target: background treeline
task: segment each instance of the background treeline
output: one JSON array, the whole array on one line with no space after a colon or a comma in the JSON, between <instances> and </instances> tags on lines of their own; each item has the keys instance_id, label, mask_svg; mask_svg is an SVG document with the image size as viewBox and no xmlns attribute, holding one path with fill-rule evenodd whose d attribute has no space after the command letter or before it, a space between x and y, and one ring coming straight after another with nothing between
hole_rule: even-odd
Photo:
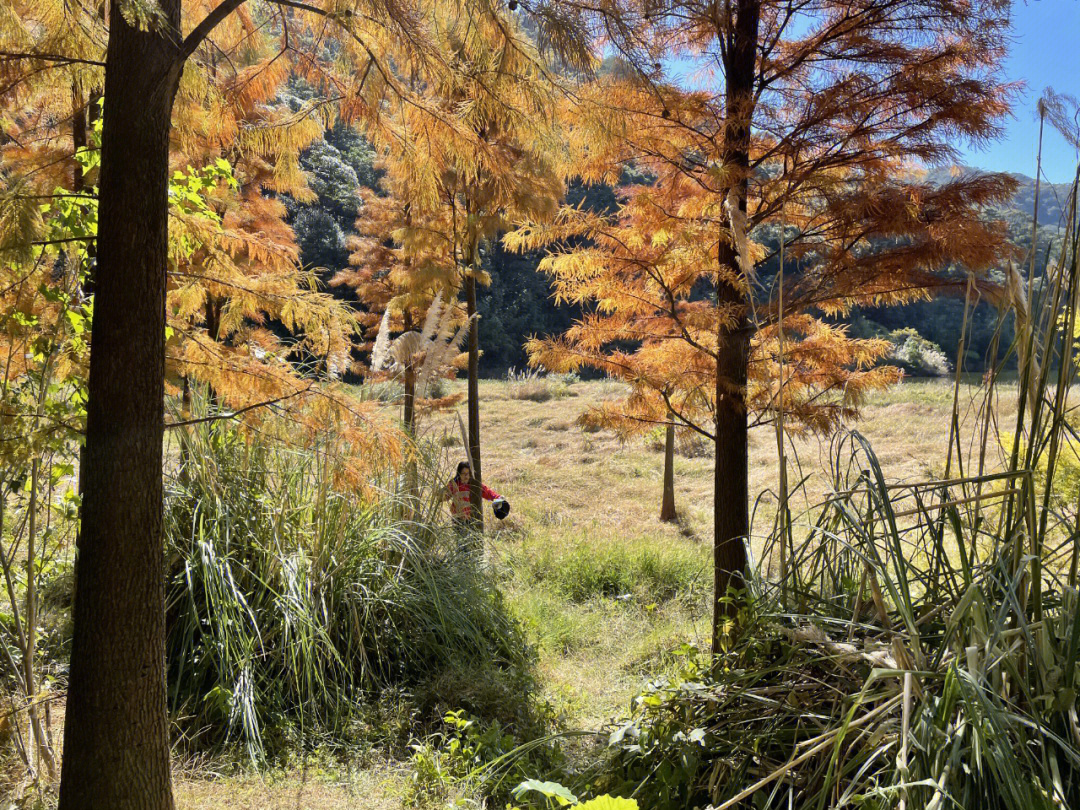
<instances>
[{"instance_id":1,"label":"background treeline","mask_svg":"<svg viewBox=\"0 0 1080 810\"><path fill-rule=\"evenodd\" d=\"M318 199L310 204L287 201L303 264L318 268L325 281L349 263L348 237L355 234L355 221L362 209L358 189L377 190L380 173L375 167L375 152L354 129L340 125L330 129L300 157ZM580 314L579 308L554 302L547 277L536 270L543 252L519 253L505 251L497 241L482 247L482 267L491 274L494 284L478 289L480 345L484 347L479 366L484 377L502 377L511 369L527 366L525 342L532 336L562 333ZM902 306L854 309L846 320L854 337L890 337L897 346L893 361L915 376L939 374L955 369L966 304L961 283L954 290ZM1036 276L1041 277L1050 258L1059 250L1068 185L1042 182L1039 187ZM1035 208L1035 179L1015 173L1019 186L1009 206L987 208L986 217L1006 222L1010 238L1021 256L1027 254L1032 240L1032 218ZM1000 311L981 300L972 307L963 361L964 371L981 372L989 368ZM613 210L618 190L607 185L571 185L566 201L597 211ZM1008 315L997 341L997 361L1004 361L1015 331ZM780 263L775 256L761 268L762 296L767 297ZM290 104L298 109L310 93L298 79L290 87ZM952 171L934 170L929 179L944 184L954 176ZM334 295L356 299L350 287L332 287ZM1004 273L991 273L991 281L1004 284ZM799 270L789 262L788 274ZM963 273L958 270L955 278L962 283ZM960 174L977 171L961 167Z\"/></svg>"}]
</instances>

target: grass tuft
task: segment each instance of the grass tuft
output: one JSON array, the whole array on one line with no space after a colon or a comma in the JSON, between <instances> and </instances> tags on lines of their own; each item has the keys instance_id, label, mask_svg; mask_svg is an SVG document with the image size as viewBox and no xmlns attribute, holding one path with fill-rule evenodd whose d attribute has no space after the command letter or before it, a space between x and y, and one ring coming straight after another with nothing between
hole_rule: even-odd
<instances>
[{"instance_id":1,"label":"grass tuft","mask_svg":"<svg viewBox=\"0 0 1080 810\"><path fill-rule=\"evenodd\" d=\"M707 561L698 549L679 545L657 546L651 542L599 543L594 545L584 539L568 549L559 549L551 546L521 551L512 561L519 574L531 583L543 585L573 602L583 602L593 598L615 598L645 604L659 603L689 592L704 581Z\"/></svg>"}]
</instances>

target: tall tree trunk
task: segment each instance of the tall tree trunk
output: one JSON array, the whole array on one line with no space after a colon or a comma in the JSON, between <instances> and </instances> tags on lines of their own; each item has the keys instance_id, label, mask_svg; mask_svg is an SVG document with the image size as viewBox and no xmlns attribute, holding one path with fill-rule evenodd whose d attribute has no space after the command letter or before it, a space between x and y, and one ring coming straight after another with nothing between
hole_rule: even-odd
<instances>
[{"instance_id":1,"label":"tall tree trunk","mask_svg":"<svg viewBox=\"0 0 1080 810\"><path fill-rule=\"evenodd\" d=\"M175 36L180 29L180 0L158 0L163 19L143 32L129 25L119 3L112 3L106 63L104 128L101 158L97 278L88 393L83 522L77 561L78 586L75 602L59 810L172 810L164 651L165 634L162 529L162 482L165 297L167 250L167 193L170 117L182 65Z\"/></svg>"},{"instance_id":2,"label":"tall tree trunk","mask_svg":"<svg viewBox=\"0 0 1080 810\"><path fill-rule=\"evenodd\" d=\"M743 587L747 565L746 543L749 535L748 452L748 431L745 401L751 327L743 290L723 277L738 278L740 272L734 245L722 237L718 251L718 307L739 313L730 326L722 318L718 333L716 392L716 429L714 483L714 597L712 649L714 655L721 651L729 620L736 606L724 598L730 590ZM726 112L722 146L723 166L735 174L734 190L740 210L746 210L758 30L760 15L760 0L737 0L732 33L732 45L727 54L725 69Z\"/></svg>"},{"instance_id":3,"label":"tall tree trunk","mask_svg":"<svg viewBox=\"0 0 1080 810\"><path fill-rule=\"evenodd\" d=\"M482 483L481 468L479 410L478 391L478 362L479 352L478 319L474 318L476 311L476 283L473 263L476 251L473 247L473 260L469 264L470 271L465 280L467 315L471 320L468 337L468 381L467 385L468 445L468 453L471 470L470 500L472 521L478 531L483 532L483 519L481 489Z\"/></svg>"},{"instance_id":4,"label":"tall tree trunk","mask_svg":"<svg viewBox=\"0 0 1080 810\"><path fill-rule=\"evenodd\" d=\"M747 564L746 541L749 535L748 434L745 394L749 340L749 329L738 327L721 335L718 358L714 484L714 598L712 647L714 655L721 650L727 619L733 615L737 606L725 598L731 589L737 590L743 587ZM722 302L742 301L739 292L725 286L720 297ZM722 294L725 289L731 289L731 295Z\"/></svg>"},{"instance_id":5,"label":"tall tree trunk","mask_svg":"<svg viewBox=\"0 0 1080 810\"><path fill-rule=\"evenodd\" d=\"M675 432L675 426L673 421L669 421L666 428L665 442L663 486L663 493L660 520L666 522L676 521L673 462L674 458Z\"/></svg>"}]
</instances>

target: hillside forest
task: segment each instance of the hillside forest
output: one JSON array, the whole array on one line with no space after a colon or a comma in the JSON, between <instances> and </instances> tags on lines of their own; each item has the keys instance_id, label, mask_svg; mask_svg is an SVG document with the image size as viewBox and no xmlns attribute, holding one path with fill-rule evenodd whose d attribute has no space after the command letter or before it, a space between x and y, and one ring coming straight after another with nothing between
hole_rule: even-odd
<instances>
[{"instance_id":1,"label":"hillside forest","mask_svg":"<svg viewBox=\"0 0 1080 810\"><path fill-rule=\"evenodd\" d=\"M299 154L302 168L311 175L315 199L303 204L290 200L291 218L303 264L319 269L320 277L328 284L339 269L349 265L350 245L358 238L357 219L363 194L379 194L380 173L375 166L375 153L355 130L339 127L326 131L320 140ZM563 333L581 313L580 306L556 300L544 275L536 273L544 251L512 252L495 239L482 252L483 267L499 283L479 288L480 375L494 379L529 366L525 343L531 336ZM964 306L962 296L942 295L904 305L888 307L859 306L837 319L861 337L880 337L892 340L897 347L891 359L912 376L943 376L956 367ZM1012 176L1017 185L1011 197L980 211L979 216L1006 223L1010 242L1026 254L1032 241L1035 180L1019 171ZM1065 220L1070 185L1042 182L1039 191L1036 272L1041 275ZM989 354L997 320L992 304L975 306L962 364L967 371L982 372L992 363ZM603 212L613 210L619 188L646 179L631 173L612 184L571 181L566 193L565 202ZM933 184L944 184L957 173L977 173L971 168L928 171L926 179ZM330 287L331 292L362 307L364 303L347 288ZM776 256L762 264L762 276L774 277L779 269ZM998 341L996 360L1005 360L1008 338ZM288 93L289 103L299 108L300 99Z\"/></svg>"},{"instance_id":2,"label":"hillside forest","mask_svg":"<svg viewBox=\"0 0 1080 810\"><path fill-rule=\"evenodd\" d=\"M214 810L320 808L580 810L1046 809L1080 808L1080 447L1076 378L1080 365L1080 178L1047 178L1043 154L1080 155L1080 101L1049 86L1037 93L1038 139L1010 173L963 166L962 155L1002 136L1023 92L1006 68L1014 33L1010 0L4 0L0 27L0 810Z\"/></svg>"}]
</instances>

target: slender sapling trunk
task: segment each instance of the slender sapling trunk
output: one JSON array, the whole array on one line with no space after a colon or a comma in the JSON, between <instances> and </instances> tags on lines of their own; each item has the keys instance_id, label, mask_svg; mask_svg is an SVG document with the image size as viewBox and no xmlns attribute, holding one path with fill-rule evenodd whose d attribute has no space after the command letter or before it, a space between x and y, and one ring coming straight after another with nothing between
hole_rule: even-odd
<instances>
[{"instance_id":1,"label":"slender sapling trunk","mask_svg":"<svg viewBox=\"0 0 1080 810\"><path fill-rule=\"evenodd\" d=\"M675 426L669 415L669 420L666 426L665 437L663 492L660 520L666 522L674 522L677 518L675 503L673 462L674 458L675 432Z\"/></svg>"},{"instance_id":2,"label":"slender sapling trunk","mask_svg":"<svg viewBox=\"0 0 1080 810\"><path fill-rule=\"evenodd\" d=\"M479 532L483 532L483 519L481 490L482 484L480 438L478 375L479 341L477 311L476 284L476 265L478 261L478 246L475 239L470 246L468 269L465 281L467 316L470 320L468 339L468 380L467 384L468 452L471 469L470 501L472 522Z\"/></svg>"}]
</instances>

